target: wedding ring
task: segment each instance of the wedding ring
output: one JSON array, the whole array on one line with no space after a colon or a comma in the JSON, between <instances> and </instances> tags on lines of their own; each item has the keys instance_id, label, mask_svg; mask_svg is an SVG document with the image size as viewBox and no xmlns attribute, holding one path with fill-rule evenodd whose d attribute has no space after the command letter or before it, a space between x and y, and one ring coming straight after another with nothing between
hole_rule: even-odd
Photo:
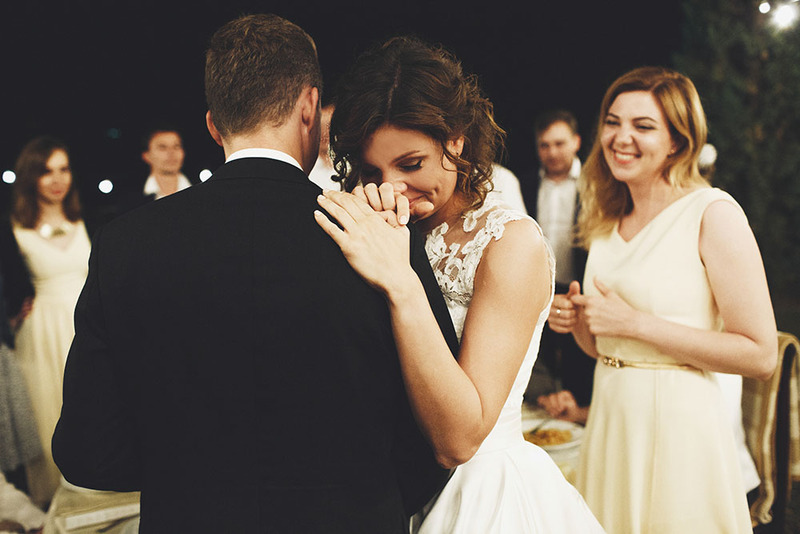
<instances>
[{"instance_id":1,"label":"wedding ring","mask_svg":"<svg viewBox=\"0 0 800 534\"><path fill-rule=\"evenodd\" d=\"M559 315L561 314L561 309L557 307L556 308L556 314Z\"/></svg>"}]
</instances>

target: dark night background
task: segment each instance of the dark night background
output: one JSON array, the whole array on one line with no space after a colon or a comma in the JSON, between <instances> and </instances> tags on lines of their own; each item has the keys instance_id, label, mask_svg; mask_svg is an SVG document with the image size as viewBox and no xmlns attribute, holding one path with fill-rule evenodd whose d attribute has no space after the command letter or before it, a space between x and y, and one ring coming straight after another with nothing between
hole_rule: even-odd
<instances>
[{"instance_id":1,"label":"dark night background","mask_svg":"<svg viewBox=\"0 0 800 534\"><path fill-rule=\"evenodd\" d=\"M223 154L205 131L203 81L204 49L211 34L225 22L243 13L274 12L300 25L316 40L328 94L332 94L337 78L361 50L395 34L413 33L428 41L441 43L461 59L466 71L477 74L486 93L494 103L498 121L508 132L506 166L519 173L536 164L531 127L535 115L550 107L567 107L577 114L587 148L603 91L621 72L643 64L670 64L671 54L681 47L681 1L529 2L486 1L481 3L408 1L382 2L199 0L188 2L65 0L1 0L0 5L0 71L2 75L2 141L0 145L0 172L12 168L20 149L31 137L47 133L63 138L71 148L74 179L78 181L86 211L90 212L115 201L115 194L103 195L97 190L98 181L109 177L117 185L143 179L148 172L140 158L142 134L154 124L173 124L183 135L186 152L185 173L195 177L204 167L213 170L223 162ZM11 186L0 182L0 203L6 208Z\"/></svg>"}]
</instances>

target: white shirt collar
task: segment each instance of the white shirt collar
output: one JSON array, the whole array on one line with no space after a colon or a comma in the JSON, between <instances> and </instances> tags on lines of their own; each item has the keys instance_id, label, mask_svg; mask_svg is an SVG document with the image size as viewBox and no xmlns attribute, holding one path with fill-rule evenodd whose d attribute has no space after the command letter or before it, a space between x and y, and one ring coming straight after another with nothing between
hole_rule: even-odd
<instances>
[{"instance_id":1,"label":"white shirt collar","mask_svg":"<svg viewBox=\"0 0 800 534\"><path fill-rule=\"evenodd\" d=\"M226 159L226 163L237 159L248 158L266 158L278 160L293 165L302 171L301 165L290 155L278 150L265 148L247 148L236 151Z\"/></svg>"},{"instance_id":2,"label":"white shirt collar","mask_svg":"<svg viewBox=\"0 0 800 534\"><path fill-rule=\"evenodd\" d=\"M156 195L157 199L161 197L161 191L156 178L154 175L150 175L146 181L143 188L144 195ZM181 173L178 175L177 184L177 191L180 191L191 186L191 183L186 176Z\"/></svg>"},{"instance_id":3,"label":"white shirt collar","mask_svg":"<svg viewBox=\"0 0 800 534\"><path fill-rule=\"evenodd\" d=\"M578 157L576 156L573 161L570 170L568 178L574 180L578 180L581 170L581 163ZM540 167L539 174L541 180L543 181L546 177L544 168Z\"/></svg>"}]
</instances>

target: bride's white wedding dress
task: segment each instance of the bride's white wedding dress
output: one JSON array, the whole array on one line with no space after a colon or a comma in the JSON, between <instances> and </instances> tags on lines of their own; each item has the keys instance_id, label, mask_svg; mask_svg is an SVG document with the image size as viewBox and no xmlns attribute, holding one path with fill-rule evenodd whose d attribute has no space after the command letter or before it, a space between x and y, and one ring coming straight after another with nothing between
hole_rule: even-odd
<instances>
[{"instance_id":1,"label":"bride's white wedding dress","mask_svg":"<svg viewBox=\"0 0 800 534\"><path fill-rule=\"evenodd\" d=\"M578 492L569 484L544 450L524 440L521 428L521 403L538 351L542 330L548 314L549 304L539 316L527 353L496 424L472 459L458 467L444 489L419 513L412 518L411 532L421 534L511 534L534 533L557 534L576 533L585 534L603 531ZM475 273L485 248L492 239L501 240L506 223L530 217L488 201L484 206L465 215L462 219L463 225L451 228L445 223L434 229L426 239L426 251L447 304L459 339L462 335L465 318L472 298ZM550 253L551 300L554 284L554 262Z\"/></svg>"}]
</instances>

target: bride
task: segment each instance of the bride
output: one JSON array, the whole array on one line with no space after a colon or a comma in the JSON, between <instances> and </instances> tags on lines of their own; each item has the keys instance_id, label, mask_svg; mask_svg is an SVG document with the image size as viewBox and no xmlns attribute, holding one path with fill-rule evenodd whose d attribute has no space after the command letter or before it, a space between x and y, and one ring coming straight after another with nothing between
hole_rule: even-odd
<instances>
[{"instance_id":1,"label":"bride","mask_svg":"<svg viewBox=\"0 0 800 534\"><path fill-rule=\"evenodd\" d=\"M554 261L538 226L530 217L485 200L490 184L491 164L502 143L503 132L494 121L491 103L483 97L473 77L464 76L457 59L442 50L401 36L361 56L340 84L330 130L335 167L350 194L331 191L320 197L316 220L339 246L347 259L365 280L384 295L388 302L403 375L415 415L443 467L457 467L449 482L436 498L412 518L412 531L420 533L465 533L602 532L583 500L543 450L523 440L520 416L522 398L537 352L542 329L553 297ZM457 359L450 353L429 307L422 285L409 264L409 216L426 236L426 250L462 344Z\"/></svg>"}]
</instances>

